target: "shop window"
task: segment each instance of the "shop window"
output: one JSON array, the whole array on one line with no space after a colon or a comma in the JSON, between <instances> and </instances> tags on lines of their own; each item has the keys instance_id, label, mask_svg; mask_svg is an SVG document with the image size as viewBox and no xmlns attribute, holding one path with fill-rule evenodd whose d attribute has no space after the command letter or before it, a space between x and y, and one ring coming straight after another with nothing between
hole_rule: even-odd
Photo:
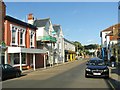
<instances>
[{"instance_id":1,"label":"shop window","mask_svg":"<svg viewBox=\"0 0 120 90\"><path fill-rule=\"evenodd\" d=\"M20 64L20 61L19 54L14 54L14 66L16 64ZM26 55L24 54L23 53L21 59L22 57L22 64L26 64Z\"/></svg>"}]
</instances>

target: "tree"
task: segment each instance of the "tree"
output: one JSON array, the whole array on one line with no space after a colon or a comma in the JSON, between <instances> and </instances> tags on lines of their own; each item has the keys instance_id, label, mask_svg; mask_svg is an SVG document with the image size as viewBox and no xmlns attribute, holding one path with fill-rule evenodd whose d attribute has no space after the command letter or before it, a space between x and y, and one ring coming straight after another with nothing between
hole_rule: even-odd
<instances>
[{"instance_id":1,"label":"tree","mask_svg":"<svg viewBox=\"0 0 120 90\"><path fill-rule=\"evenodd\" d=\"M96 49L100 46L97 44L92 44L88 45L85 45L84 48L88 50L89 49Z\"/></svg>"},{"instance_id":2,"label":"tree","mask_svg":"<svg viewBox=\"0 0 120 90\"><path fill-rule=\"evenodd\" d=\"M83 48L83 47L80 42L76 41L74 42L73 42L75 46L75 50L76 52L84 49Z\"/></svg>"}]
</instances>

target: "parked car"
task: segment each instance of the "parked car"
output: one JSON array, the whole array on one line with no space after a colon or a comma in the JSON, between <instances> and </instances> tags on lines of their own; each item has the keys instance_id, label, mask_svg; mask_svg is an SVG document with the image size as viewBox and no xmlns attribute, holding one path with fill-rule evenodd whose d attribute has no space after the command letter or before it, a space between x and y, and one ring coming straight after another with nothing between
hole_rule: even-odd
<instances>
[{"instance_id":1,"label":"parked car","mask_svg":"<svg viewBox=\"0 0 120 90\"><path fill-rule=\"evenodd\" d=\"M88 77L102 77L109 78L109 69L107 65L105 64L104 60L97 58L91 58L86 65L87 65L86 69L85 70L85 75L86 79Z\"/></svg>"},{"instance_id":2,"label":"parked car","mask_svg":"<svg viewBox=\"0 0 120 90\"><path fill-rule=\"evenodd\" d=\"M10 78L17 77L21 76L21 71L20 70L16 68L11 66L12 65L6 64L0 64L0 73L1 71L0 75L0 79L3 80Z\"/></svg>"}]
</instances>

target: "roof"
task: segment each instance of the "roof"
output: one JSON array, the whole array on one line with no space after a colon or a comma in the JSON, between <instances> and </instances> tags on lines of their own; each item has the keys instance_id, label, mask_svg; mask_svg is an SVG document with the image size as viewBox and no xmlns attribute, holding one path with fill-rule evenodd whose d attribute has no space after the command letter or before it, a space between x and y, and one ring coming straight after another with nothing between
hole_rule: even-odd
<instances>
[{"instance_id":1,"label":"roof","mask_svg":"<svg viewBox=\"0 0 120 90\"><path fill-rule=\"evenodd\" d=\"M120 28L120 23L113 25L102 31L100 32L112 31L113 31L113 27L117 27Z\"/></svg>"},{"instance_id":2,"label":"roof","mask_svg":"<svg viewBox=\"0 0 120 90\"><path fill-rule=\"evenodd\" d=\"M46 25L50 18L47 18L43 19L35 20L33 25L37 27L44 27Z\"/></svg>"},{"instance_id":3,"label":"roof","mask_svg":"<svg viewBox=\"0 0 120 90\"><path fill-rule=\"evenodd\" d=\"M113 31L108 34L105 36L113 36Z\"/></svg>"},{"instance_id":4,"label":"roof","mask_svg":"<svg viewBox=\"0 0 120 90\"><path fill-rule=\"evenodd\" d=\"M37 29L35 26L28 23L22 21L14 18L10 16L6 16L5 19L6 20L11 21L9 22L13 22L20 25L31 28L32 29Z\"/></svg>"},{"instance_id":5,"label":"roof","mask_svg":"<svg viewBox=\"0 0 120 90\"><path fill-rule=\"evenodd\" d=\"M64 42L65 41L74 45L74 43L64 38Z\"/></svg>"},{"instance_id":6,"label":"roof","mask_svg":"<svg viewBox=\"0 0 120 90\"><path fill-rule=\"evenodd\" d=\"M60 28L60 25L53 25L53 29L55 30L56 33Z\"/></svg>"},{"instance_id":7,"label":"roof","mask_svg":"<svg viewBox=\"0 0 120 90\"><path fill-rule=\"evenodd\" d=\"M108 28L102 31L102 32L111 31L113 30L113 26L112 26Z\"/></svg>"}]
</instances>

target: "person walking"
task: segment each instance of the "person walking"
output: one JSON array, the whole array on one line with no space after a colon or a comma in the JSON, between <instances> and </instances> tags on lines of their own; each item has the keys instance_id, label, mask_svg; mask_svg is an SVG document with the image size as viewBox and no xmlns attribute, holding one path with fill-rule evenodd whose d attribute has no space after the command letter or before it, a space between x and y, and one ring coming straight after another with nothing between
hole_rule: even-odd
<instances>
[{"instance_id":1,"label":"person walking","mask_svg":"<svg viewBox=\"0 0 120 90\"><path fill-rule=\"evenodd\" d=\"M111 56L110 58L110 62L112 67L116 67L115 66L116 59L115 56Z\"/></svg>"}]
</instances>

